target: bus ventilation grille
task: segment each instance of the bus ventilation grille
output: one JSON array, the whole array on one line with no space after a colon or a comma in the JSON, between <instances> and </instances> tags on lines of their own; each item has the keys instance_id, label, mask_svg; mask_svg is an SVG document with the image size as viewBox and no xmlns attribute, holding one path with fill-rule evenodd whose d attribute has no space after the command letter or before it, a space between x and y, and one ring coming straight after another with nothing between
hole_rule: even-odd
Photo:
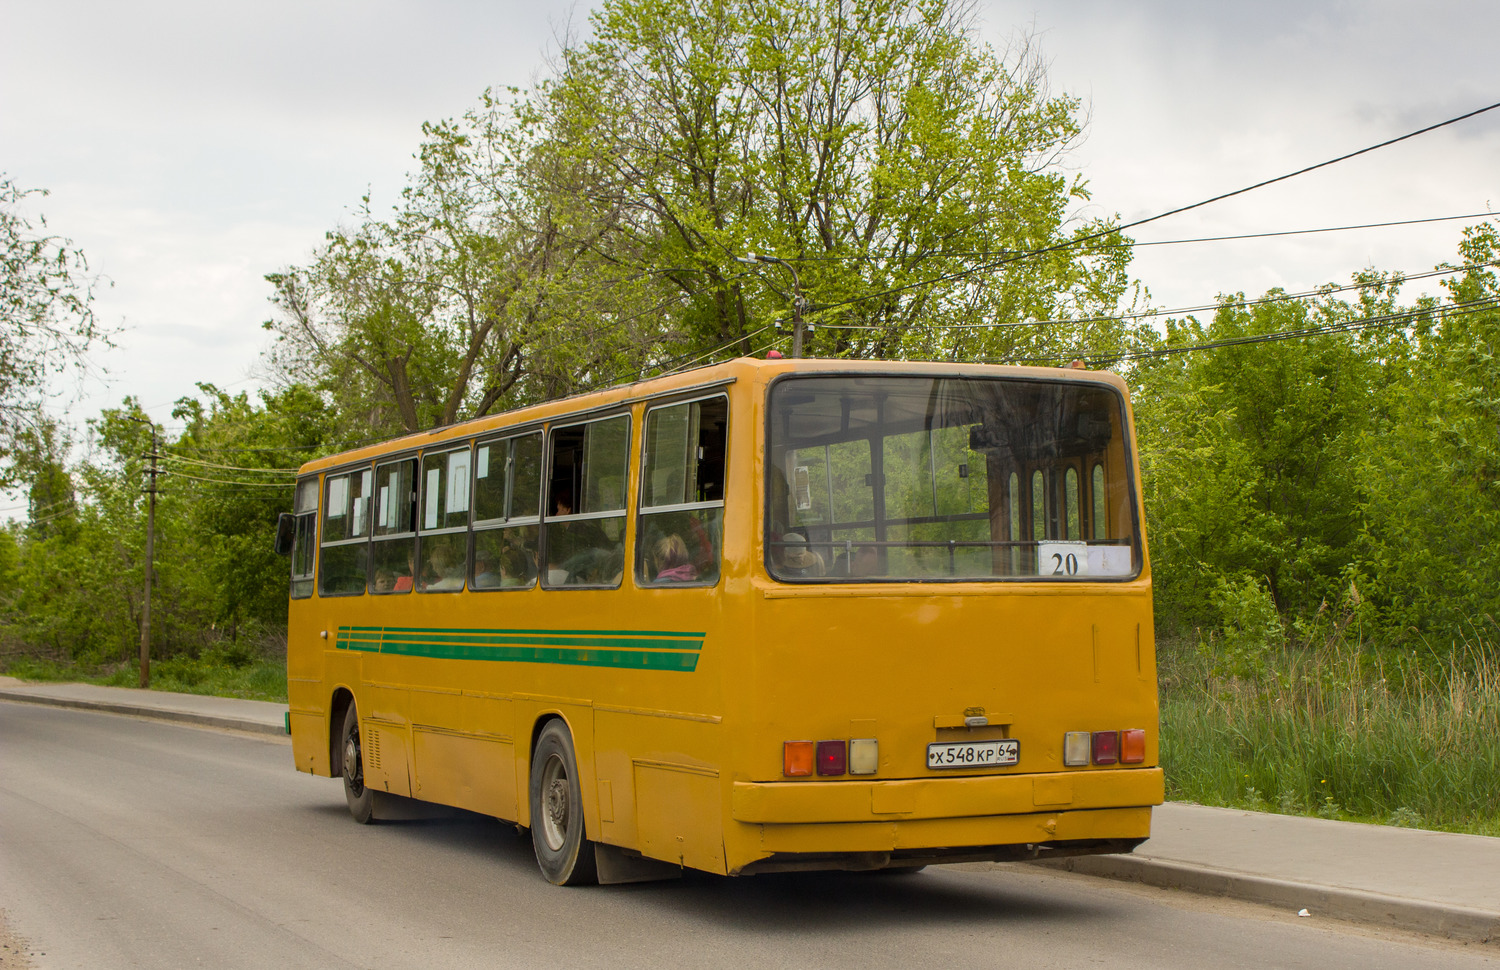
<instances>
[{"instance_id":1,"label":"bus ventilation grille","mask_svg":"<svg viewBox=\"0 0 1500 970\"><path fill-rule=\"evenodd\" d=\"M381 731L377 730L370 730L367 742L365 756L367 767L378 771L381 767L380 740Z\"/></svg>"}]
</instances>

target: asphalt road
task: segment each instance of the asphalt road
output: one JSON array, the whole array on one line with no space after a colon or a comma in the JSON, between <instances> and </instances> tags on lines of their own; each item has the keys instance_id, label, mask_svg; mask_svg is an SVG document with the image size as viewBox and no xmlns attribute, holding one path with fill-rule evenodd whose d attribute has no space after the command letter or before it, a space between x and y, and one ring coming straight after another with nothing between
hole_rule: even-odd
<instances>
[{"instance_id":1,"label":"asphalt road","mask_svg":"<svg viewBox=\"0 0 1500 970\"><path fill-rule=\"evenodd\" d=\"M279 968L658 967L996 967L1429 968L1500 967L1500 951L1279 914L1264 909L1020 866L948 867L908 876L853 874L766 876L734 880L695 875L678 882L584 889L552 888L537 874L528 839L496 821L479 819L358 826L346 815L340 783L296 773L285 741L65 709L0 702L0 907L47 967Z\"/></svg>"}]
</instances>

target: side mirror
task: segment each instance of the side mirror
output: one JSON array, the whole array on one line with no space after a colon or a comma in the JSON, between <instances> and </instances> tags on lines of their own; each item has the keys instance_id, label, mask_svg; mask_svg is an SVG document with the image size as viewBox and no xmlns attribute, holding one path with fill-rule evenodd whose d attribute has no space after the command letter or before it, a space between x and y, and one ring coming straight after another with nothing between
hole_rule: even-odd
<instances>
[{"instance_id":1,"label":"side mirror","mask_svg":"<svg viewBox=\"0 0 1500 970\"><path fill-rule=\"evenodd\" d=\"M279 514L277 525L275 541L275 552L279 555L290 555L293 550L296 528L296 518L292 513L284 512Z\"/></svg>"}]
</instances>

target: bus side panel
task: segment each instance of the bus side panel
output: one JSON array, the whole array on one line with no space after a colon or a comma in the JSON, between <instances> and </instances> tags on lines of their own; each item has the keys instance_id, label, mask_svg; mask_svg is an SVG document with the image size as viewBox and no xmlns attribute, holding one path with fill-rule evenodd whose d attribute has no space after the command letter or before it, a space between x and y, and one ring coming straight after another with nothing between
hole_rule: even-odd
<instances>
[{"instance_id":1,"label":"bus side panel","mask_svg":"<svg viewBox=\"0 0 1500 970\"><path fill-rule=\"evenodd\" d=\"M487 664L482 662L403 658L401 676L411 684L413 796L506 819L516 819L518 809L514 713L512 704L506 697L464 686L484 683Z\"/></svg>"},{"instance_id":2,"label":"bus side panel","mask_svg":"<svg viewBox=\"0 0 1500 970\"><path fill-rule=\"evenodd\" d=\"M641 820L639 844L642 855L720 874L725 872L721 813L717 809L720 802L719 771L711 768L696 769L683 764L654 764L637 761L635 767L638 815Z\"/></svg>"},{"instance_id":3,"label":"bus side panel","mask_svg":"<svg viewBox=\"0 0 1500 970\"><path fill-rule=\"evenodd\" d=\"M416 780L413 793L416 797L506 819L514 819L517 814L517 800L514 743L511 739L492 736L477 737L417 727L413 729L413 750Z\"/></svg>"},{"instance_id":4,"label":"bus side panel","mask_svg":"<svg viewBox=\"0 0 1500 970\"><path fill-rule=\"evenodd\" d=\"M325 776L330 774L329 755L328 699L325 683L323 644L316 627L312 601L294 599L289 606L287 662L289 712L294 764L298 770Z\"/></svg>"}]
</instances>

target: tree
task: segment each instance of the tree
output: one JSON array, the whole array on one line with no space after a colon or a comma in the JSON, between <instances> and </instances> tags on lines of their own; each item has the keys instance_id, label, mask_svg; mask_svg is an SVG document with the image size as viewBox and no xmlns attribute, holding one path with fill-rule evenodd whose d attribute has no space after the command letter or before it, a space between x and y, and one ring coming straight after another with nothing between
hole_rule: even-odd
<instances>
[{"instance_id":1,"label":"tree","mask_svg":"<svg viewBox=\"0 0 1500 970\"><path fill-rule=\"evenodd\" d=\"M1462 271L1445 282L1451 302L1445 306L1429 300L1413 331L1414 347L1387 391L1384 415L1365 440L1358 478L1362 496L1362 583L1393 637L1404 638L1414 633L1443 657L1464 639L1493 639L1495 618L1500 617L1500 567L1492 552L1500 542L1500 377L1500 280L1493 269L1500 260L1500 226L1489 223L1466 230L1460 249Z\"/></svg>"},{"instance_id":2,"label":"tree","mask_svg":"<svg viewBox=\"0 0 1500 970\"><path fill-rule=\"evenodd\" d=\"M287 563L273 552L277 515L291 506L295 467L331 449L332 418L326 402L304 386L262 395L259 402L201 383L199 397L179 400L173 416L187 426L176 438L156 428L160 469L152 611L152 652L158 659L227 646L244 659L258 651L273 652L284 640L287 599ZM133 398L90 421L87 457L69 465L62 437L43 437L21 456L34 480L30 522L12 527L0 543L0 642L89 665L127 663L137 655L145 578L146 464L153 442L151 423Z\"/></svg>"},{"instance_id":3,"label":"tree","mask_svg":"<svg viewBox=\"0 0 1500 970\"><path fill-rule=\"evenodd\" d=\"M390 220L375 219L365 198L357 227L333 230L311 264L270 274L278 315L265 325L278 335L270 357L277 370L329 393L349 426L368 436L425 429L575 390L580 381L568 375L598 369L630 331L617 325L597 295L567 281L581 260L595 258L588 244L599 232L586 223L609 219L565 197L537 203L535 166L549 164L548 185L560 184L558 160L527 157L511 110L488 96L461 121L425 125L418 170ZM566 300L590 306L590 322L554 339L550 319L553 306Z\"/></svg>"},{"instance_id":4,"label":"tree","mask_svg":"<svg viewBox=\"0 0 1500 970\"><path fill-rule=\"evenodd\" d=\"M1129 336L1120 324L1081 322L1112 313L1127 291L1128 242L1099 222L1078 222L1072 208L1088 200L1086 186L1058 166L1082 130L1077 99L1048 94L1041 57L1026 42L1003 56L977 40L967 6L948 0L800 0L785 4L716 0L667 5L655 0L610 0L595 13L593 40L563 47L555 75L505 100L489 92L463 120L425 125L419 168L390 219L376 219L365 204L356 227L335 230L310 265L274 274L278 368L326 390L375 432L423 428L724 355L757 352L772 346L796 295L810 302L811 354L952 359L1045 358L1116 353ZM751 253L769 254L794 266L801 293L783 267L744 265Z\"/></svg>"},{"instance_id":5,"label":"tree","mask_svg":"<svg viewBox=\"0 0 1500 970\"><path fill-rule=\"evenodd\" d=\"M1076 346L1083 329L993 326L1110 313L1126 290L1127 245L1115 234L1072 249L1054 246L1104 230L1092 222L1067 229L1071 206L1089 198L1081 178L1068 179L1057 167L1081 133L1077 99L1047 94L1044 62L1028 42L1003 55L976 40L970 7L947 0L803 0L782 4L719 0L667 5L651 0L614 0L595 13L593 40L562 52L562 71L530 93L530 115L541 132L533 151L596 161L603 172L589 182L611 192L605 204L622 214L599 239L605 285L630 273L657 281L684 342L669 346L657 358L707 353L721 347L746 354L771 342L761 331L786 313L794 297L789 276L768 268L750 278L740 258L763 252L794 263L817 330L810 352L846 356L971 359L1058 353ZM1092 333L1093 345L1108 350L1108 334Z\"/></svg>"},{"instance_id":6,"label":"tree","mask_svg":"<svg viewBox=\"0 0 1500 970\"><path fill-rule=\"evenodd\" d=\"M1280 612L1311 616L1358 562L1361 500L1356 471L1367 432L1375 426L1388 359L1404 360L1401 328L1369 328L1352 333L1319 331L1393 315L1397 282L1372 275L1362 277L1361 301L1351 304L1328 295L1313 301L1293 300L1276 290L1249 304L1241 294L1224 300L1208 327L1193 319L1168 322L1163 351L1207 344L1229 343L1204 353L1169 353L1134 373L1147 512L1163 620L1167 627L1213 625L1223 618L1218 602L1239 601L1249 584L1262 584ZM1307 332L1296 339L1280 339L1281 334Z\"/></svg>"},{"instance_id":7,"label":"tree","mask_svg":"<svg viewBox=\"0 0 1500 970\"><path fill-rule=\"evenodd\" d=\"M12 459L22 434L45 434L39 413L50 376L83 364L88 350L95 344L109 345L109 331L94 317L93 300L98 278L90 276L85 256L69 240L46 232L46 219L38 216L34 222L22 212L30 196L46 196L46 191L22 189L0 172L0 478L8 485L17 479Z\"/></svg>"},{"instance_id":8,"label":"tree","mask_svg":"<svg viewBox=\"0 0 1500 970\"><path fill-rule=\"evenodd\" d=\"M213 626L225 628L229 641L237 642L248 627L252 634L278 636L286 627L288 561L273 550L278 514L292 508L294 469L327 449L334 421L328 405L306 387L294 386L275 393L263 392L258 403L243 393L233 396L209 383L198 384L203 400L183 397L174 408L173 417L186 423L184 432L164 449L170 495L180 500L180 521L175 524L176 560L192 564L196 603L210 615ZM169 554L175 552L171 542L164 544Z\"/></svg>"}]
</instances>

